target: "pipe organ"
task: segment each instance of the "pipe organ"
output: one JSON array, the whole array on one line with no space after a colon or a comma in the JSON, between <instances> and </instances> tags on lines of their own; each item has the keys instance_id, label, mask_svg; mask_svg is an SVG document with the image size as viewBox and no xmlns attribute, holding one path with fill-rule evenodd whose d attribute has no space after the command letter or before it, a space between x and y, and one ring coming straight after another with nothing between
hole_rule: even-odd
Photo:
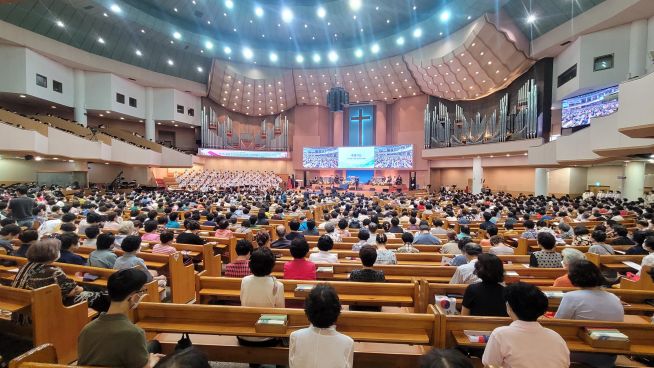
<instances>
[{"instance_id":1,"label":"pipe organ","mask_svg":"<svg viewBox=\"0 0 654 368\"><path fill-rule=\"evenodd\" d=\"M281 151L289 151L289 122L287 116L277 115L270 123L268 118L263 118L260 124L235 124L228 114L221 120L216 112L211 106L206 105L202 107L201 124L201 139L203 148L229 149L250 150Z\"/></svg>"},{"instance_id":2,"label":"pipe organ","mask_svg":"<svg viewBox=\"0 0 654 368\"><path fill-rule=\"evenodd\" d=\"M424 148L436 148L489 143L504 142L508 140L518 140L536 138L538 134L538 93L535 79L530 79L517 91L517 102L509 107L509 94L505 93L499 100L498 105L490 114L468 113L459 104L455 105L453 112L440 100L430 112L429 104L424 111Z\"/></svg>"}]
</instances>

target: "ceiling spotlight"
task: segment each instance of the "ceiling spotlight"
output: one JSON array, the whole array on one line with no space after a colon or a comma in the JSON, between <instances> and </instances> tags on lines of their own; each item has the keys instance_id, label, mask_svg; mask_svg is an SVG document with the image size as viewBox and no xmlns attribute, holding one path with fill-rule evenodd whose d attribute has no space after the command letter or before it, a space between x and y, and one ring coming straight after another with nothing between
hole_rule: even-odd
<instances>
[{"instance_id":1,"label":"ceiling spotlight","mask_svg":"<svg viewBox=\"0 0 654 368\"><path fill-rule=\"evenodd\" d=\"M258 17L262 17L264 15L264 11L262 7L258 6L256 7L255 8L255 15Z\"/></svg>"},{"instance_id":2,"label":"ceiling spotlight","mask_svg":"<svg viewBox=\"0 0 654 368\"><path fill-rule=\"evenodd\" d=\"M61 28L64 28L65 27L64 23L60 20L57 20L56 23L57 26Z\"/></svg>"},{"instance_id":3,"label":"ceiling spotlight","mask_svg":"<svg viewBox=\"0 0 654 368\"><path fill-rule=\"evenodd\" d=\"M225 54L229 54L227 55L231 54L232 51L230 47L226 46L225 46L223 50Z\"/></svg>"},{"instance_id":4,"label":"ceiling spotlight","mask_svg":"<svg viewBox=\"0 0 654 368\"><path fill-rule=\"evenodd\" d=\"M176 31L173 34L173 38L178 39L176 40L180 40L182 36L180 35L182 34Z\"/></svg>"},{"instance_id":5,"label":"ceiling spotlight","mask_svg":"<svg viewBox=\"0 0 654 368\"><path fill-rule=\"evenodd\" d=\"M41 161L43 158L39 156L37 156L33 159L36 161Z\"/></svg>"},{"instance_id":6,"label":"ceiling spotlight","mask_svg":"<svg viewBox=\"0 0 654 368\"><path fill-rule=\"evenodd\" d=\"M441 12L439 18L441 22L446 22L450 20L451 16L451 14L449 10L445 10Z\"/></svg>"},{"instance_id":7,"label":"ceiling spotlight","mask_svg":"<svg viewBox=\"0 0 654 368\"><path fill-rule=\"evenodd\" d=\"M75 161L71 159L67 161L70 163L73 163Z\"/></svg>"},{"instance_id":8,"label":"ceiling spotlight","mask_svg":"<svg viewBox=\"0 0 654 368\"><path fill-rule=\"evenodd\" d=\"M338 59L338 54L334 51L330 51L328 54L328 59L332 62L336 62Z\"/></svg>"},{"instance_id":9,"label":"ceiling spotlight","mask_svg":"<svg viewBox=\"0 0 654 368\"><path fill-rule=\"evenodd\" d=\"M304 62L304 58L303 55L299 54L298 54L295 59L297 63L302 63Z\"/></svg>"},{"instance_id":10,"label":"ceiling spotlight","mask_svg":"<svg viewBox=\"0 0 654 368\"><path fill-rule=\"evenodd\" d=\"M349 4L350 8L354 11L357 11L361 8L362 4L362 0L349 0Z\"/></svg>"},{"instance_id":11,"label":"ceiling spotlight","mask_svg":"<svg viewBox=\"0 0 654 368\"><path fill-rule=\"evenodd\" d=\"M232 0L226 0L225 3L225 7L228 9L232 9L234 6L234 4Z\"/></svg>"},{"instance_id":12,"label":"ceiling spotlight","mask_svg":"<svg viewBox=\"0 0 654 368\"><path fill-rule=\"evenodd\" d=\"M100 38L99 36L98 41L100 44L105 44L105 42L103 38L101 36Z\"/></svg>"},{"instance_id":13,"label":"ceiling spotlight","mask_svg":"<svg viewBox=\"0 0 654 368\"><path fill-rule=\"evenodd\" d=\"M316 53L314 53L312 57L312 60L316 63L317 63L321 61L321 57L320 54Z\"/></svg>"},{"instance_id":14,"label":"ceiling spotlight","mask_svg":"<svg viewBox=\"0 0 654 368\"><path fill-rule=\"evenodd\" d=\"M413 33L412 32L414 38L420 38L422 35L422 29L420 28L418 28L414 30Z\"/></svg>"},{"instance_id":15,"label":"ceiling spotlight","mask_svg":"<svg viewBox=\"0 0 654 368\"><path fill-rule=\"evenodd\" d=\"M136 51L135 49L135 54L138 56L142 56L142 52L141 51L137 49Z\"/></svg>"},{"instance_id":16,"label":"ceiling spotlight","mask_svg":"<svg viewBox=\"0 0 654 368\"><path fill-rule=\"evenodd\" d=\"M214 46L212 42L210 41L206 41L205 44L205 48L208 50L212 50Z\"/></svg>"},{"instance_id":17,"label":"ceiling spotlight","mask_svg":"<svg viewBox=\"0 0 654 368\"><path fill-rule=\"evenodd\" d=\"M396 41L397 45L402 45L406 42L405 41L404 37L398 37Z\"/></svg>"},{"instance_id":18,"label":"ceiling spotlight","mask_svg":"<svg viewBox=\"0 0 654 368\"><path fill-rule=\"evenodd\" d=\"M168 59L167 62L169 66L174 66L174 61L172 59Z\"/></svg>"},{"instance_id":19,"label":"ceiling spotlight","mask_svg":"<svg viewBox=\"0 0 654 368\"><path fill-rule=\"evenodd\" d=\"M202 73L203 72L203 68L200 66L199 66L196 68L199 73Z\"/></svg>"},{"instance_id":20,"label":"ceiling spotlight","mask_svg":"<svg viewBox=\"0 0 654 368\"><path fill-rule=\"evenodd\" d=\"M26 98L26 95L20 94L22 95L19 95L20 98Z\"/></svg>"},{"instance_id":21,"label":"ceiling spotlight","mask_svg":"<svg viewBox=\"0 0 654 368\"><path fill-rule=\"evenodd\" d=\"M244 48L242 52L245 59L249 60L253 58L254 55L252 50L251 49L246 47L247 48Z\"/></svg>"},{"instance_id":22,"label":"ceiling spotlight","mask_svg":"<svg viewBox=\"0 0 654 368\"><path fill-rule=\"evenodd\" d=\"M320 18L324 18L326 15L326 11L324 7L320 6L317 10L317 16Z\"/></svg>"},{"instance_id":23,"label":"ceiling spotlight","mask_svg":"<svg viewBox=\"0 0 654 368\"><path fill-rule=\"evenodd\" d=\"M286 23L290 23L293 19L294 15L292 11L288 8L284 8L281 13L282 20Z\"/></svg>"},{"instance_id":24,"label":"ceiling spotlight","mask_svg":"<svg viewBox=\"0 0 654 368\"><path fill-rule=\"evenodd\" d=\"M533 14L529 14L531 15L528 15L527 19L527 23L531 24L535 22L536 20L536 16Z\"/></svg>"},{"instance_id":25,"label":"ceiling spotlight","mask_svg":"<svg viewBox=\"0 0 654 368\"><path fill-rule=\"evenodd\" d=\"M363 56L363 50L359 48L355 50L354 55L358 58L364 57Z\"/></svg>"},{"instance_id":26,"label":"ceiling spotlight","mask_svg":"<svg viewBox=\"0 0 654 368\"><path fill-rule=\"evenodd\" d=\"M377 54L380 50L380 48L379 44L376 43L371 46L371 51L373 54Z\"/></svg>"},{"instance_id":27,"label":"ceiling spotlight","mask_svg":"<svg viewBox=\"0 0 654 368\"><path fill-rule=\"evenodd\" d=\"M273 62L277 62L278 60L278 56L275 52L271 52L269 56L270 61Z\"/></svg>"},{"instance_id":28,"label":"ceiling spotlight","mask_svg":"<svg viewBox=\"0 0 654 368\"><path fill-rule=\"evenodd\" d=\"M122 9L117 4L113 4L110 6L110 10L115 13L118 14L122 12Z\"/></svg>"}]
</instances>

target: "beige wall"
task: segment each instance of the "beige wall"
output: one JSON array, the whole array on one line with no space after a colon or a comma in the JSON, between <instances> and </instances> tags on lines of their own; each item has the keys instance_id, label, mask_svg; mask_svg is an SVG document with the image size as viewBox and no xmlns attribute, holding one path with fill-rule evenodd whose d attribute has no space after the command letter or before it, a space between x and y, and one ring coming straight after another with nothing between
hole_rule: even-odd
<instances>
[{"instance_id":1,"label":"beige wall","mask_svg":"<svg viewBox=\"0 0 654 368\"><path fill-rule=\"evenodd\" d=\"M54 161L27 161L23 159L14 159L4 158L0 160L0 183L32 182L37 180L37 172L59 172L82 171L87 171L85 162L74 162L74 163Z\"/></svg>"}]
</instances>

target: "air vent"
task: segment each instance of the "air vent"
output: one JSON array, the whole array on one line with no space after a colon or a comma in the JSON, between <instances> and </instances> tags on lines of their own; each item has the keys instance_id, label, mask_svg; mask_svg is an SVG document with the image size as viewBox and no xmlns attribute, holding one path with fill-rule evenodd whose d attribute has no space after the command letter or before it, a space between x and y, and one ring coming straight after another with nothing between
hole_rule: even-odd
<instances>
[{"instance_id":1,"label":"air vent","mask_svg":"<svg viewBox=\"0 0 654 368\"><path fill-rule=\"evenodd\" d=\"M82 8L85 10L90 10L94 8L96 6L92 5L88 5Z\"/></svg>"},{"instance_id":2,"label":"air vent","mask_svg":"<svg viewBox=\"0 0 654 368\"><path fill-rule=\"evenodd\" d=\"M571 43L571 41L568 41L561 43L560 46L565 46Z\"/></svg>"},{"instance_id":3,"label":"air vent","mask_svg":"<svg viewBox=\"0 0 654 368\"><path fill-rule=\"evenodd\" d=\"M136 81L136 79L129 77L131 78L127 78L132 81Z\"/></svg>"}]
</instances>

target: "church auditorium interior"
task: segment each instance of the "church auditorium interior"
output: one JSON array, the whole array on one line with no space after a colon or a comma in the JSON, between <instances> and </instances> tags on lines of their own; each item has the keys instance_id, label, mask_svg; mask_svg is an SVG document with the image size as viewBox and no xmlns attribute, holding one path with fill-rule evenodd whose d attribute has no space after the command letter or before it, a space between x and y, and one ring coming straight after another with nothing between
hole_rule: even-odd
<instances>
[{"instance_id":1,"label":"church auditorium interior","mask_svg":"<svg viewBox=\"0 0 654 368\"><path fill-rule=\"evenodd\" d=\"M135 368L301 368L654 367L654 0L0 0L0 368L120 367Z\"/></svg>"}]
</instances>

